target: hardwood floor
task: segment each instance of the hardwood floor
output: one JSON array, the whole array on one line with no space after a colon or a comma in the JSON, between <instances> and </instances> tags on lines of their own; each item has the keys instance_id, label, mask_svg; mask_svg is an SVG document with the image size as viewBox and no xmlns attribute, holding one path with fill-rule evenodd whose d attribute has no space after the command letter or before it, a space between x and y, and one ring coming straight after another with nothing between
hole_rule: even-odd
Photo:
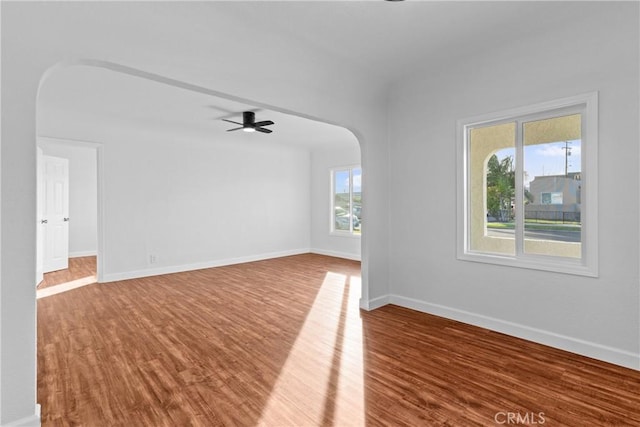
<instances>
[{"instance_id":1,"label":"hardwood floor","mask_svg":"<svg viewBox=\"0 0 640 427\"><path fill-rule=\"evenodd\" d=\"M352 261L309 254L219 268L105 284L94 284L38 300L38 401L42 406L42 425L127 426L326 426L483 426L515 423L578 426L640 426L640 373L468 325L390 305L368 313L359 311L360 264Z\"/></svg>"},{"instance_id":2,"label":"hardwood floor","mask_svg":"<svg viewBox=\"0 0 640 427\"><path fill-rule=\"evenodd\" d=\"M68 269L56 271L44 274L43 281L38 284L38 289L42 289L53 286L74 281L75 280L91 276L91 277L95 277L96 273L96 256L88 256L86 257L82 257L70 258L69 261Z\"/></svg>"}]
</instances>

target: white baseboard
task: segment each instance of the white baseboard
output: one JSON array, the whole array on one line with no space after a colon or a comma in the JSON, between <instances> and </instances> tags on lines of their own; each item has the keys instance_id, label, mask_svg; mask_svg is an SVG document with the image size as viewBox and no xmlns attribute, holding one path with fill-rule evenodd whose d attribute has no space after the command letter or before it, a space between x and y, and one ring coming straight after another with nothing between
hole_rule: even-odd
<instances>
[{"instance_id":1,"label":"white baseboard","mask_svg":"<svg viewBox=\"0 0 640 427\"><path fill-rule=\"evenodd\" d=\"M640 371L640 355L624 350L603 345L588 341L495 318L428 302L396 295L390 295L369 301L370 310L383 306L384 302L426 313L458 321L534 342L621 366Z\"/></svg>"},{"instance_id":2,"label":"white baseboard","mask_svg":"<svg viewBox=\"0 0 640 427\"><path fill-rule=\"evenodd\" d=\"M311 251L307 248L301 249L260 254L242 257L232 258L210 261L181 265L158 267L140 270L118 273L105 274L102 279L101 283L141 278L146 277L190 271L224 266L244 263L295 255L305 254Z\"/></svg>"},{"instance_id":3,"label":"white baseboard","mask_svg":"<svg viewBox=\"0 0 640 427\"><path fill-rule=\"evenodd\" d=\"M361 255L357 254L328 250L316 248L312 248L309 252L316 254L329 256L341 258L358 261L361 261Z\"/></svg>"},{"instance_id":4,"label":"white baseboard","mask_svg":"<svg viewBox=\"0 0 640 427\"><path fill-rule=\"evenodd\" d=\"M34 414L2 425L2 427L41 427L41 408L40 404L36 404L35 410Z\"/></svg>"},{"instance_id":5,"label":"white baseboard","mask_svg":"<svg viewBox=\"0 0 640 427\"><path fill-rule=\"evenodd\" d=\"M95 251L82 251L70 252L68 256L70 258L74 258L92 256L97 256L97 251L93 250Z\"/></svg>"},{"instance_id":6,"label":"white baseboard","mask_svg":"<svg viewBox=\"0 0 640 427\"><path fill-rule=\"evenodd\" d=\"M390 300L388 295L379 297L368 300L360 299L360 308L369 311L374 310L383 306L390 304Z\"/></svg>"}]
</instances>

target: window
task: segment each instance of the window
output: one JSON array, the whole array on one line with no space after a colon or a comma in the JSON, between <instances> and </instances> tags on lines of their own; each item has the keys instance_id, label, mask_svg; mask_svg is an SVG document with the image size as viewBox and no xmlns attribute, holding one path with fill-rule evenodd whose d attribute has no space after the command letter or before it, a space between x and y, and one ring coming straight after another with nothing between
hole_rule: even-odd
<instances>
[{"instance_id":1,"label":"window","mask_svg":"<svg viewBox=\"0 0 640 427\"><path fill-rule=\"evenodd\" d=\"M361 234L362 218L362 197L361 182L362 172L360 166L345 168L331 170L331 232L335 234L359 236Z\"/></svg>"},{"instance_id":2,"label":"window","mask_svg":"<svg viewBox=\"0 0 640 427\"><path fill-rule=\"evenodd\" d=\"M553 192L551 193L547 192L544 192L540 193L540 204L548 204L563 205L563 197L562 199L563 193L561 192ZM576 190L576 200L577 198L577 188Z\"/></svg>"},{"instance_id":3,"label":"window","mask_svg":"<svg viewBox=\"0 0 640 427\"><path fill-rule=\"evenodd\" d=\"M593 93L536 105L458 121L458 259L593 276L597 275L597 95Z\"/></svg>"}]
</instances>

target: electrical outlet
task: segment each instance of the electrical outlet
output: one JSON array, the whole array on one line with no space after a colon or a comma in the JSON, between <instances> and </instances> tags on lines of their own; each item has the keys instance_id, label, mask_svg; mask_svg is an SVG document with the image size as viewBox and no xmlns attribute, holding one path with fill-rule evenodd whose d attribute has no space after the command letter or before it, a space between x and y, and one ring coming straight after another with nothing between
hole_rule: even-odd
<instances>
[{"instance_id":1,"label":"electrical outlet","mask_svg":"<svg viewBox=\"0 0 640 427\"><path fill-rule=\"evenodd\" d=\"M150 254L152 255L149 255L149 263L152 264L156 264L158 260L157 257L158 256L154 254Z\"/></svg>"}]
</instances>

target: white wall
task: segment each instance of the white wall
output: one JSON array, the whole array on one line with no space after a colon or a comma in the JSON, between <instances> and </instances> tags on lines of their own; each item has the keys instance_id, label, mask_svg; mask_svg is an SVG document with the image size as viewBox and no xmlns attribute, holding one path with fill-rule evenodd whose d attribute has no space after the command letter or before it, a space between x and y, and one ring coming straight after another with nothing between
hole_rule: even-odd
<instances>
[{"instance_id":1,"label":"white wall","mask_svg":"<svg viewBox=\"0 0 640 427\"><path fill-rule=\"evenodd\" d=\"M101 147L103 238L100 281L106 282L308 252L310 247L310 154L307 148L281 145L259 133L243 138L247 134L219 133L213 135L157 124L150 126L132 121L64 111L49 111L39 124L39 130L48 135L70 137L74 140L99 141Z\"/></svg>"},{"instance_id":2,"label":"white wall","mask_svg":"<svg viewBox=\"0 0 640 427\"><path fill-rule=\"evenodd\" d=\"M308 150L267 146L258 139L244 144L228 140L197 140L164 134L126 132L129 136L111 137L104 144L104 225L105 249L103 264L104 281L197 268L296 253L307 252L310 246L309 233L310 163ZM150 260L151 254L156 257L155 263Z\"/></svg>"},{"instance_id":3,"label":"white wall","mask_svg":"<svg viewBox=\"0 0 640 427\"><path fill-rule=\"evenodd\" d=\"M472 56L445 63L427 64L420 74L398 83L392 92L390 111L390 212L402 212L403 221L394 222L390 237L390 296L383 300L458 319L638 369L640 365L639 249L638 230L638 124L639 62L638 3L582 3L575 19L554 31L488 48ZM599 234L600 278L592 278L481 264L456 260L456 157L455 124L458 119L583 93L599 90Z\"/></svg>"},{"instance_id":4,"label":"white wall","mask_svg":"<svg viewBox=\"0 0 640 427\"><path fill-rule=\"evenodd\" d=\"M360 149L355 139L344 141L344 147L311 150L289 148L271 143L258 133L251 143L240 141L231 134L221 134L214 138L180 132L166 128L153 130L89 115L83 116L58 111L43 118L40 127L45 134L71 136L75 139L102 140L104 186L105 253L102 259L105 281L178 271L309 251L352 259L361 258L361 238L330 235L328 225L330 221L330 168L360 164ZM93 246L70 243L70 253L96 251L96 149L83 147L79 144L60 143L60 139L39 138L46 154L70 159L70 192L72 225L77 226L84 215L91 216L89 235L82 234L83 229L70 228L70 242L89 241ZM151 264L150 255L155 255L155 262Z\"/></svg>"},{"instance_id":5,"label":"white wall","mask_svg":"<svg viewBox=\"0 0 640 427\"><path fill-rule=\"evenodd\" d=\"M313 252L323 254L358 260L361 258L361 236L339 236L330 234L331 213L330 208L330 197L331 191L330 174L331 168L360 165L360 150L357 143L345 141L345 147L337 149L314 150L311 155L311 247Z\"/></svg>"},{"instance_id":6,"label":"white wall","mask_svg":"<svg viewBox=\"0 0 640 427\"><path fill-rule=\"evenodd\" d=\"M59 141L44 140L40 138L38 143L43 149L44 154L69 159L69 257L96 255L97 251L97 158L96 148L84 146L80 143L67 143Z\"/></svg>"}]
</instances>

